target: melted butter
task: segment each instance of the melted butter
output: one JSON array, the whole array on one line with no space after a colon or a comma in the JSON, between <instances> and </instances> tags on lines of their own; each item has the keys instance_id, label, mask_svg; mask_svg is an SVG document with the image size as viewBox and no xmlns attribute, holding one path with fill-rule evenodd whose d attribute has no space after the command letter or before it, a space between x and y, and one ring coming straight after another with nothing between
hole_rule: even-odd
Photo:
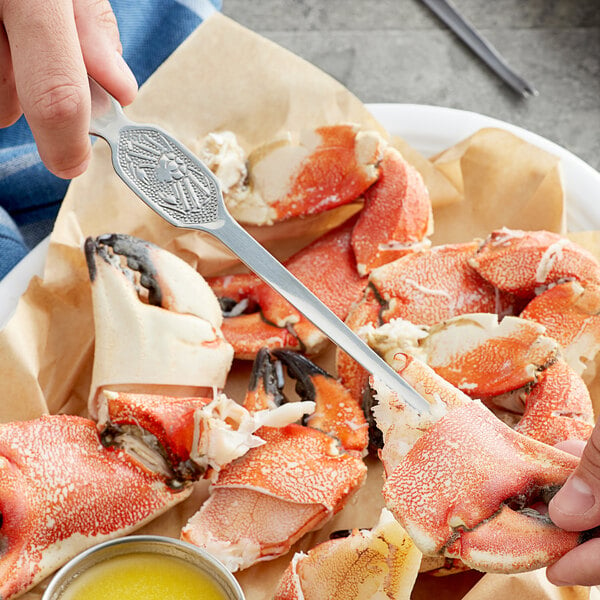
<instances>
[{"instance_id":1,"label":"melted butter","mask_svg":"<svg viewBox=\"0 0 600 600\"><path fill-rule=\"evenodd\" d=\"M226 600L226 596L218 585L204 572L180 559L168 556L150 553L138 553L113 557L95 565L77 577L65 592L61 596L61 600L106 600L112 598L123 600Z\"/></svg>"}]
</instances>

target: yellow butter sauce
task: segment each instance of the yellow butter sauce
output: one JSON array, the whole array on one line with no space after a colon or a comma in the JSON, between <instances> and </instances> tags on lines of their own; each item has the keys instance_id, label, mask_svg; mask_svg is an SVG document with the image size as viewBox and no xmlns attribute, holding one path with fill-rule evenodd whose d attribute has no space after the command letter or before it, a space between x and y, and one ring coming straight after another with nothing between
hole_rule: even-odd
<instances>
[{"instance_id":1,"label":"yellow butter sauce","mask_svg":"<svg viewBox=\"0 0 600 600\"><path fill-rule=\"evenodd\" d=\"M214 600L226 600L226 596L219 586L206 573L178 558L155 553L133 553L113 557L97 564L75 578L66 591L61 595L60 600Z\"/></svg>"}]
</instances>

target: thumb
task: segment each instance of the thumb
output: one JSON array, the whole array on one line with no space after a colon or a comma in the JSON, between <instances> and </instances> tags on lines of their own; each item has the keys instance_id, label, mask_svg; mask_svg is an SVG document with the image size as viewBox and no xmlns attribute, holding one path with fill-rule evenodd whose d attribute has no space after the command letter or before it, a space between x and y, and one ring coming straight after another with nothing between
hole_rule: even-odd
<instances>
[{"instance_id":1,"label":"thumb","mask_svg":"<svg viewBox=\"0 0 600 600\"><path fill-rule=\"evenodd\" d=\"M582 453L580 463L561 489L549 503L549 516L556 525L566 530L575 531L583 531L600 525L600 425L597 424Z\"/></svg>"}]
</instances>

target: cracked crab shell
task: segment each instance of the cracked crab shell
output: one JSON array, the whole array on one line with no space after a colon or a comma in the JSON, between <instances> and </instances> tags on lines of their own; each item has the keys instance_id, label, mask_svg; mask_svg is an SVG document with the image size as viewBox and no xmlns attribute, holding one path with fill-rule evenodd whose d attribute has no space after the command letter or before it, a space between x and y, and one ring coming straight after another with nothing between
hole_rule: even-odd
<instances>
[{"instance_id":1,"label":"cracked crab shell","mask_svg":"<svg viewBox=\"0 0 600 600\"><path fill-rule=\"evenodd\" d=\"M306 554L297 552L283 575L273 600L327 600L333 598L337 600L370 600L378 598L392 598L396 600L409 600L419 569L421 554L412 541L388 510L383 509L378 524L371 530L353 530L348 537L329 540L314 547Z\"/></svg>"},{"instance_id":2,"label":"cracked crab shell","mask_svg":"<svg viewBox=\"0 0 600 600\"><path fill-rule=\"evenodd\" d=\"M150 304L141 297L132 270L104 257L100 249L103 240L99 237L96 242L88 240L86 250L91 279L96 339L92 383L90 390L89 409L92 416L97 415L97 398L100 391L106 388L133 389L135 385L152 386L167 386L173 395L177 395L176 389L187 386L187 396L192 388L199 390L212 387L223 388L232 361L233 350L220 331L222 320L221 312L215 296L201 275L181 259L147 242L129 238L152 268L155 286L160 292L160 305Z\"/></svg>"},{"instance_id":3,"label":"cracked crab shell","mask_svg":"<svg viewBox=\"0 0 600 600\"><path fill-rule=\"evenodd\" d=\"M541 517L532 516L525 511L509 509L508 503L512 498L526 497L538 490L558 489L577 466L578 458L514 432L478 402L471 402L462 407L452 410L418 439L400 463L387 476L383 492L386 504L424 554L432 555L439 554L460 559L472 568L490 572L521 572L546 566L577 545L580 533L563 531Z\"/></svg>"},{"instance_id":4,"label":"cracked crab shell","mask_svg":"<svg viewBox=\"0 0 600 600\"><path fill-rule=\"evenodd\" d=\"M145 469L125 453L101 446L94 421L71 415L51 415L30 421L1 424L0 429L0 509L2 516L0 566L0 598L7 600L23 593L80 552L96 544L131 532L189 496L193 488L176 491L168 487L160 476Z\"/></svg>"}]
</instances>

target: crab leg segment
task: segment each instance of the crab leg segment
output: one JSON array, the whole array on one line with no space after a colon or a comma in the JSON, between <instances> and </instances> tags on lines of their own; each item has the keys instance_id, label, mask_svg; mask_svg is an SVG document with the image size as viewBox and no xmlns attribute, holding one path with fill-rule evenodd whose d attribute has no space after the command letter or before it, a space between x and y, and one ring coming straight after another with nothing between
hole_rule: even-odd
<instances>
[{"instance_id":1,"label":"crab leg segment","mask_svg":"<svg viewBox=\"0 0 600 600\"><path fill-rule=\"evenodd\" d=\"M530 302L520 316L527 319L540 323L546 328L546 335L555 339L560 343L565 360L580 374L584 371L587 364L593 360L600 348L600 286L591 283L584 288L578 281L570 281L550 287Z\"/></svg>"},{"instance_id":2,"label":"crab leg segment","mask_svg":"<svg viewBox=\"0 0 600 600\"><path fill-rule=\"evenodd\" d=\"M509 428L478 402L469 400L456 389L454 407L448 401L449 385L426 366L406 356L399 356L398 369L413 385L429 387L437 383L442 393L435 405L440 409L436 418L429 415L423 420L405 405L403 412L399 407L400 400L387 390L381 396L375 415L384 433L384 448L382 453L386 474L383 492L387 506L424 554L459 558L470 567L486 571L511 573L535 569L547 565L578 544L581 534L562 531L534 508L538 502L547 502L565 481L579 460L575 457L522 435ZM400 434L414 429L412 444L406 442L407 437ZM390 414L396 414L395 422L390 420Z\"/></svg>"},{"instance_id":3,"label":"crab leg segment","mask_svg":"<svg viewBox=\"0 0 600 600\"><path fill-rule=\"evenodd\" d=\"M600 265L592 254L569 240L557 234L546 231L531 231L511 230L504 228L491 233L470 262L471 266L483 277L498 288L521 297L532 298L537 290L550 284L572 279L586 284L591 283L600 284Z\"/></svg>"},{"instance_id":4,"label":"crab leg segment","mask_svg":"<svg viewBox=\"0 0 600 600\"><path fill-rule=\"evenodd\" d=\"M218 302L204 279L184 261L148 242L124 235L114 234L86 239L85 250L91 282L96 335L93 374L89 403L90 415L97 416L97 396L105 388L133 391L148 391L169 388L170 395L201 395L212 387L223 388L234 352L220 332L222 317Z\"/></svg>"},{"instance_id":5,"label":"crab leg segment","mask_svg":"<svg viewBox=\"0 0 600 600\"><path fill-rule=\"evenodd\" d=\"M393 598L397 600L409 600L419 569L421 555L407 534L387 510L383 509L378 524L371 530L353 530L348 537L337 538L321 543L306 554L297 552L284 573L273 600L322 600L328 598L339 600L370 600L374 598Z\"/></svg>"},{"instance_id":6,"label":"crab leg segment","mask_svg":"<svg viewBox=\"0 0 600 600\"><path fill-rule=\"evenodd\" d=\"M496 314L480 313L460 316L430 327L425 338L419 342L417 353L438 374L473 398L487 398L521 388L536 381L537 373L557 360L558 344L544 335L544 327L517 317L506 317L499 323Z\"/></svg>"},{"instance_id":7,"label":"crab leg segment","mask_svg":"<svg viewBox=\"0 0 600 600\"><path fill-rule=\"evenodd\" d=\"M269 225L288 218L315 214L355 200L377 179L379 172L378 166L386 142L374 131L360 131L357 126L349 124L339 124L293 134L255 149L247 158L247 173L241 173L239 184L231 186L224 198L233 216L242 223L258 225Z\"/></svg>"},{"instance_id":8,"label":"crab leg segment","mask_svg":"<svg viewBox=\"0 0 600 600\"><path fill-rule=\"evenodd\" d=\"M503 294L499 294L496 289L477 274L469 265L469 260L474 254L478 246L477 241L461 244L451 244L409 254L375 269L370 273L369 282L385 304L381 316L383 322L399 317L420 325L430 325L460 314L475 312L486 312L505 314L510 310L512 299Z\"/></svg>"},{"instance_id":9,"label":"crab leg segment","mask_svg":"<svg viewBox=\"0 0 600 600\"><path fill-rule=\"evenodd\" d=\"M417 247L426 246L425 236L432 233L433 222L428 191L419 172L405 161L400 153L392 147L386 147L380 166L379 179L365 193L365 205L352 232L352 246L356 257L358 272L362 275L368 274L373 268L392 261Z\"/></svg>"},{"instance_id":10,"label":"crab leg segment","mask_svg":"<svg viewBox=\"0 0 600 600\"><path fill-rule=\"evenodd\" d=\"M518 431L551 445L570 438L587 439L593 425L593 411L590 397L582 378L561 359L557 343L544 335L544 328L536 323L517 317L506 317L499 323L495 314L473 314L460 316L428 328L419 328L405 321L395 320L378 328L365 328L362 334L369 344L389 362L393 362L396 352L407 352L427 363L437 374L473 398L480 399L505 421L515 424Z\"/></svg>"},{"instance_id":11,"label":"crab leg segment","mask_svg":"<svg viewBox=\"0 0 600 600\"><path fill-rule=\"evenodd\" d=\"M75 416L60 415L42 417L33 421L0 425L0 497L2 554L0 558L0 597L7 600L27 590L81 551L99 542L129 533L187 497L192 489L176 491L168 487L160 476L149 471L122 451L101 446L94 422Z\"/></svg>"},{"instance_id":12,"label":"crab leg segment","mask_svg":"<svg viewBox=\"0 0 600 600\"><path fill-rule=\"evenodd\" d=\"M570 439L588 440L594 427L594 415L589 391L581 378L566 362L559 360L540 375L539 380L525 399L525 411L515 430L527 436L550 445Z\"/></svg>"},{"instance_id":13,"label":"crab leg segment","mask_svg":"<svg viewBox=\"0 0 600 600\"><path fill-rule=\"evenodd\" d=\"M319 431L294 424L278 429L264 427L258 433L266 444L253 449L221 471L212 487L211 496L183 529L181 538L209 550L232 571L246 568L258 561L274 558L284 553L305 533L320 526L344 506L345 501L363 482L367 470L361 459L343 451L335 439Z\"/></svg>"},{"instance_id":14,"label":"crab leg segment","mask_svg":"<svg viewBox=\"0 0 600 600\"><path fill-rule=\"evenodd\" d=\"M227 304L230 311L233 304L245 301L250 307L259 306L260 316L256 313L225 318L223 329L224 335L233 344L237 358L253 358L262 346L297 349L301 347L310 353L317 353L327 341L327 337L268 285L260 283L255 287L248 285L249 279L246 275L231 275L210 279L209 283L216 292L231 300L221 300L221 304ZM326 234L290 258L285 264L286 268L311 290L341 319L345 319L351 305L361 297L366 283L366 278L359 276L356 270L356 262L349 242L354 219Z\"/></svg>"},{"instance_id":15,"label":"crab leg segment","mask_svg":"<svg viewBox=\"0 0 600 600\"><path fill-rule=\"evenodd\" d=\"M212 400L207 398L179 398L142 394L118 393L105 391L100 399L99 426L104 444L121 447L154 471L162 473L173 487L182 486L185 482L200 479L211 468L217 470L246 453L248 449L264 444L263 438L253 435L255 431L266 425L277 427L286 425L297 420L314 409L314 402L299 402L277 408L267 409L252 413L222 394Z\"/></svg>"}]
</instances>

